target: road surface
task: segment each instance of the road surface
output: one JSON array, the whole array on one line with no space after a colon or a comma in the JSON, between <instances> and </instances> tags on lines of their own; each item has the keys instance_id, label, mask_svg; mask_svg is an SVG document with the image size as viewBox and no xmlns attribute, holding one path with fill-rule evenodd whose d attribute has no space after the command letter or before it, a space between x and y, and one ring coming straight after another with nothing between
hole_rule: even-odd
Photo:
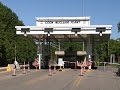
<instances>
[{"instance_id":1,"label":"road surface","mask_svg":"<svg viewBox=\"0 0 120 90\"><path fill-rule=\"evenodd\" d=\"M90 70L86 71L85 75L84 76L80 76L80 70L68 69L66 69L62 71L57 71L56 74L51 74L53 75L51 76L49 76L49 72L48 70L34 71L27 72L26 74L22 74L22 72L21 71L17 72L17 76L10 76L13 74L9 73L5 74L0 74L0 89L3 90L120 90L120 77L116 76L116 75L111 69L107 69L104 72L102 68L98 68L97 70ZM53 71L51 72L53 73Z\"/></svg>"}]
</instances>

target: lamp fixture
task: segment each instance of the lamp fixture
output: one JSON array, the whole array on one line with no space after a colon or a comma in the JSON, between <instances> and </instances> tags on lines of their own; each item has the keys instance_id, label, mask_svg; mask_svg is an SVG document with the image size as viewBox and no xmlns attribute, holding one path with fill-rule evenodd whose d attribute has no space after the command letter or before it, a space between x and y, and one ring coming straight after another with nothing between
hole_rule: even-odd
<instances>
[{"instance_id":1,"label":"lamp fixture","mask_svg":"<svg viewBox=\"0 0 120 90\"><path fill-rule=\"evenodd\" d=\"M24 32L24 36L27 36L27 32L30 32L30 28L21 28L21 32Z\"/></svg>"},{"instance_id":2,"label":"lamp fixture","mask_svg":"<svg viewBox=\"0 0 120 90\"><path fill-rule=\"evenodd\" d=\"M99 35L102 36L104 34L101 32L105 32L106 28L107 27L97 27L96 30L96 32L99 32Z\"/></svg>"},{"instance_id":3,"label":"lamp fixture","mask_svg":"<svg viewBox=\"0 0 120 90\"><path fill-rule=\"evenodd\" d=\"M53 28L46 28L45 27L44 32L47 32L47 35L50 36L50 32L53 32Z\"/></svg>"},{"instance_id":4,"label":"lamp fixture","mask_svg":"<svg viewBox=\"0 0 120 90\"><path fill-rule=\"evenodd\" d=\"M101 37L102 35L102 31L101 30L99 34L100 34Z\"/></svg>"},{"instance_id":5,"label":"lamp fixture","mask_svg":"<svg viewBox=\"0 0 120 90\"><path fill-rule=\"evenodd\" d=\"M79 34L77 33L81 31L81 28L72 28L71 32L74 32L75 33L75 37L76 36Z\"/></svg>"},{"instance_id":6,"label":"lamp fixture","mask_svg":"<svg viewBox=\"0 0 120 90\"><path fill-rule=\"evenodd\" d=\"M24 32L24 36L27 36L26 32Z\"/></svg>"},{"instance_id":7,"label":"lamp fixture","mask_svg":"<svg viewBox=\"0 0 120 90\"><path fill-rule=\"evenodd\" d=\"M77 31L75 31L75 36L77 36Z\"/></svg>"},{"instance_id":8,"label":"lamp fixture","mask_svg":"<svg viewBox=\"0 0 120 90\"><path fill-rule=\"evenodd\" d=\"M48 36L50 36L50 32L48 32Z\"/></svg>"}]
</instances>

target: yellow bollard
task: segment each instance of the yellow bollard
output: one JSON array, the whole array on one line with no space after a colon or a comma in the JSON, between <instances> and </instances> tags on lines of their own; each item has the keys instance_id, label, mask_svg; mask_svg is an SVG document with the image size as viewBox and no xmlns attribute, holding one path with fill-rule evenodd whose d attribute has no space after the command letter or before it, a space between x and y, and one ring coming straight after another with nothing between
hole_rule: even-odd
<instances>
[{"instance_id":1,"label":"yellow bollard","mask_svg":"<svg viewBox=\"0 0 120 90\"><path fill-rule=\"evenodd\" d=\"M10 65L11 64L8 64L6 72L7 71L8 72L12 71Z\"/></svg>"},{"instance_id":2,"label":"yellow bollard","mask_svg":"<svg viewBox=\"0 0 120 90\"><path fill-rule=\"evenodd\" d=\"M62 71L62 68L61 65L59 71Z\"/></svg>"}]
</instances>

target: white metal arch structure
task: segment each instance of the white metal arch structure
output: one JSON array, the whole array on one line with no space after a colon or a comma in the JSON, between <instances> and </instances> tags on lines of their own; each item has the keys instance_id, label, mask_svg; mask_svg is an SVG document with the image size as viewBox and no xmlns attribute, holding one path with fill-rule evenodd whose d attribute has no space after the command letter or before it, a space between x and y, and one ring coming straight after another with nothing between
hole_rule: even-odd
<instances>
[{"instance_id":1,"label":"white metal arch structure","mask_svg":"<svg viewBox=\"0 0 120 90\"><path fill-rule=\"evenodd\" d=\"M16 26L15 25L16 31L17 29L16 34L24 34L31 35L37 38L42 38L42 36L46 34L50 35L54 35L54 39L55 38L60 39L58 38L63 39L67 38L65 37L72 38L73 38L73 41L80 40L80 36L82 38L86 38L90 37L91 34L92 36L96 37L97 40L99 35L101 36L103 35L104 40L106 39L107 41L110 37L112 26L113 25L90 25L90 17L44 17L38 18L40 17L36 18L36 26ZM74 37L78 35L79 35L78 37ZM49 38L53 38L53 36L51 37Z\"/></svg>"},{"instance_id":2,"label":"white metal arch structure","mask_svg":"<svg viewBox=\"0 0 120 90\"><path fill-rule=\"evenodd\" d=\"M15 27L17 30L17 32L15 33L20 34L24 34L24 29L21 33L21 30L26 28L26 29L30 28L29 29L28 33L26 30L26 34L40 34L38 35L48 34L48 32L44 31L47 29L50 29L46 31L49 31L51 28L52 30L50 33L51 34L68 34L66 35L71 34L75 34L75 31L78 31L77 34L98 34L102 31L102 34L111 34L111 31L112 25L90 25L90 18L88 17L50 17L52 18L48 17L50 18L37 18L36 22L36 26L15 26ZM80 29L80 31L79 31L75 29ZM105 30L102 30L103 28Z\"/></svg>"},{"instance_id":3,"label":"white metal arch structure","mask_svg":"<svg viewBox=\"0 0 120 90\"><path fill-rule=\"evenodd\" d=\"M24 31L20 31L23 29L28 29L29 27L29 31L25 33L29 35L30 33L30 35L33 34L40 34L38 35L48 34L46 31L45 33L45 29L51 29L54 30L50 32L50 34L60 34L58 35L63 34L68 34L66 35L71 34L75 34L74 29L78 29L79 31L79 29L81 30L76 33L79 34L99 34L101 30L96 31L98 30L96 29L103 29L105 30L101 33L106 34L111 34L111 27L113 26L109 25L93 25L89 26L44 26L46 27L42 26L18 26L14 27L17 29L17 34L24 34Z\"/></svg>"},{"instance_id":4,"label":"white metal arch structure","mask_svg":"<svg viewBox=\"0 0 120 90\"><path fill-rule=\"evenodd\" d=\"M69 41L67 40L76 41L82 41L87 43L87 54L89 57L90 58L92 54L92 47L93 43L98 42L102 39L102 41L109 41L107 40L111 38L110 37L111 33L112 25L91 25L90 22L90 17L41 17L37 17L36 20L36 26L15 26L16 30L16 34L32 35L34 38L39 39L43 39L44 36L50 36L50 38L51 42L54 38L55 39L59 41Z\"/></svg>"}]
</instances>

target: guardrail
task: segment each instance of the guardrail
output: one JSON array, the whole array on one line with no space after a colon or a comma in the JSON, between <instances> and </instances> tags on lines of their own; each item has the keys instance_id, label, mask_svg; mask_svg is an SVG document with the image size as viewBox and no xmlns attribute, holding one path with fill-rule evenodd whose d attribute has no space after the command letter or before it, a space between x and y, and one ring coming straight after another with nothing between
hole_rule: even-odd
<instances>
[{"instance_id":1,"label":"guardrail","mask_svg":"<svg viewBox=\"0 0 120 90\"><path fill-rule=\"evenodd\" d=\"M27 67L29 67L29 64L25 64L27 65L20 65L20 68Z\"/></svg>"},{"instance_id":2,"label":"guardrail","mask_svg":"<svg viewBox=\"0 0 120 90\"><path fill-rule=\"evenodd\" d=\"M120 65L119 63L110 63L108 64L115 65Z\"/></svg>"},{"instance_id":3,"label":"guardrail","mask_svg":"<svg viewBox=\"0 0 120 90\"><path fill-rule=\"evenodd\" d=\"M105 64L116 65L120 65L120 63L116 63L104 62L95 62L101 64Z\"/></svg>"}]
</instances>

